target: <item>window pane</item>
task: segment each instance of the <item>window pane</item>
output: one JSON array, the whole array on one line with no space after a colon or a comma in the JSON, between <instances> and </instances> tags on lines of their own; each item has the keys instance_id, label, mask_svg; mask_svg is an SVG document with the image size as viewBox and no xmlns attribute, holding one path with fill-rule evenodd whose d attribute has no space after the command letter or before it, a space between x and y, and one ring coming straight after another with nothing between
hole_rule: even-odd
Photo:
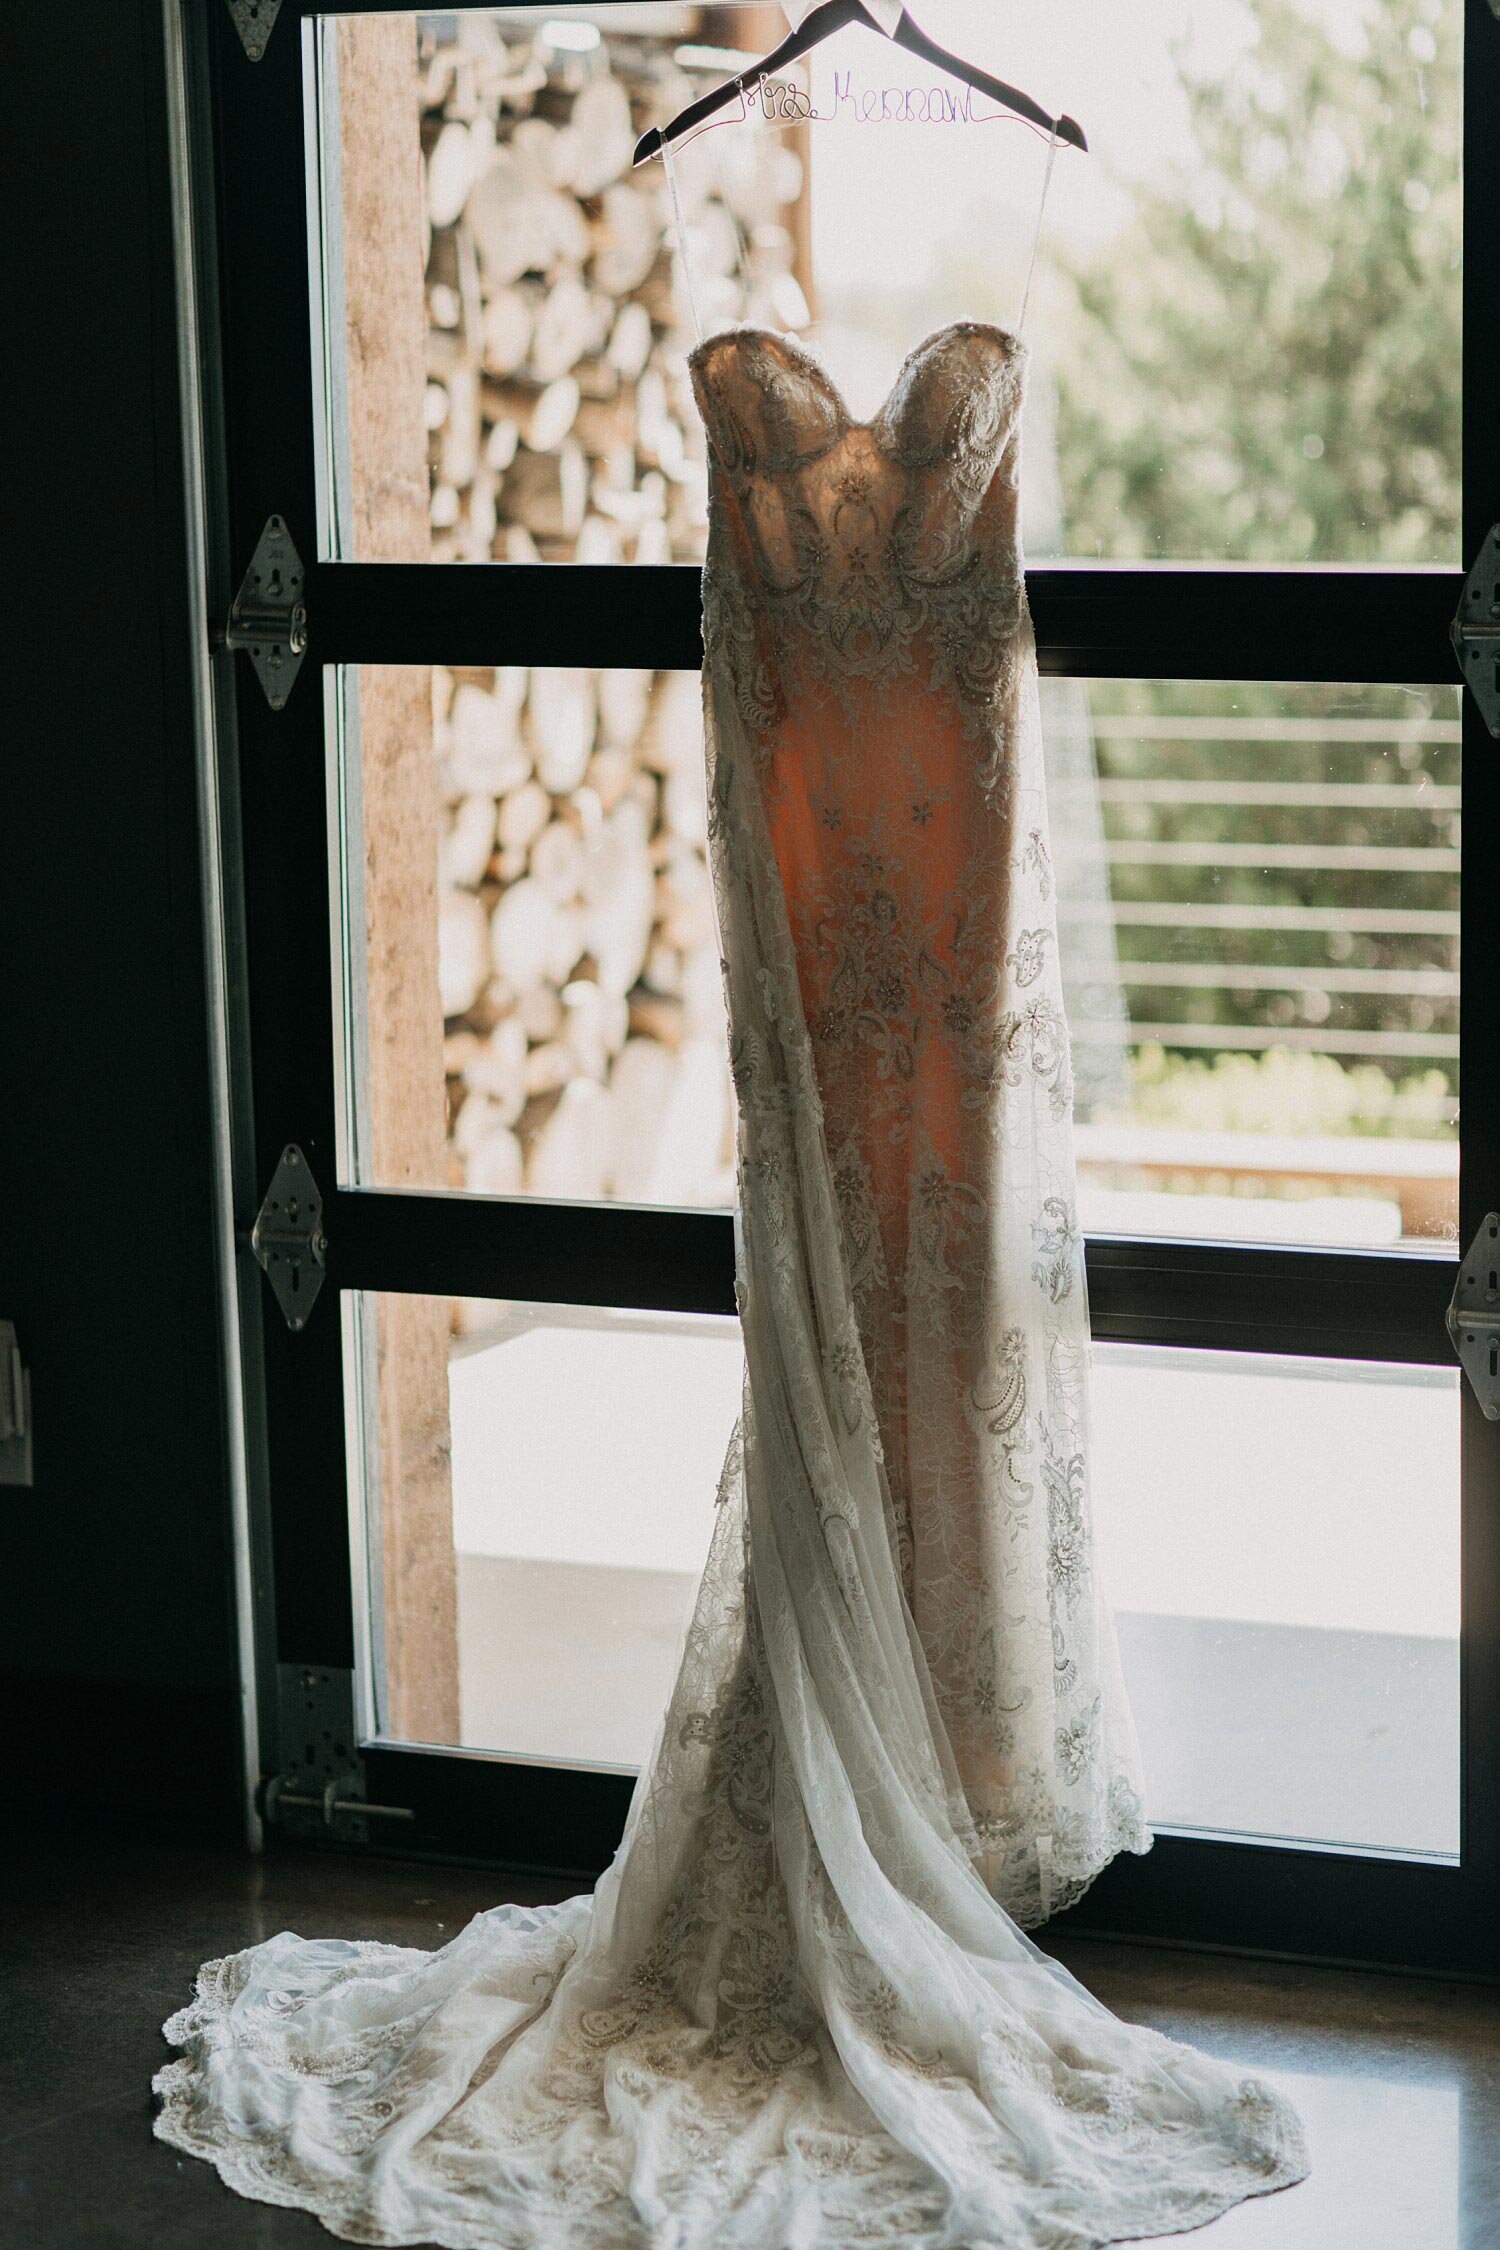
<instances>
[{"instance_id":1,"label":"window pane","mask_svg":"<svg viewBox=\"0 0 1500 2250\"><path fill-rule=\"evenodd\" d=\"M370 1295L349 1299L348 1347L361 1370L364 1411L363 1511L377 1713L382 1732L562 1762L633 1767L644 1763L669 1692L713 1527L716 1488L740 1404L743 1358L737 1319L504 1302Z\"/></svg>"},{"instance_id":2,"label":"window pane","mask_svg":"<svg viewBox=\"0 0 1500 2250\"><path fill-rule=\"evenodd\" d=\"M1161 1825L1456 1857L1459 1838L1459 1376L1456 1369L1383 1366L1104 1344L1093 1347L1094 1492L1101 1573L1118 1621L1126 1678L1146 1767L1149 1817Z\"/></svg>"},{"instance_id":3,"label":"window pane","mask_svg":"<svg viewBox=\"0 0 1500 2250\"><path fill-rule=\"evenodd\" d=\"M321 230L313 252L326 419L323 554L363 560L656 563L701 557L706 528L704 441L683 358L692 338L688 297L669 237L670 206L660 163L631 170L636 138L725 76L732 32L754 25L772 45L787 29L779 8L604 5L322 20L317 29ZM804 169L794 135L737 134L707 180L690 182L697 287L719 321L746 318L797 330L807 326Z\"/></svg>"},{"instance_id":4,"label":"window pane","mask_svg":"<svg viewBox=\"0 0 1500 2250\"><path fill-rule=\"evenodd\" d=\"M1460 805L1458 688L1044 680L1043 707L1058 854L1062 954L1075 965L1069 1008L1078 1060L1078 1146L1086 1231L1429 1248L1456 1240Z\"/></svg>"},{"instance_id":5,"label":"window pane","mask_svg":"<svg viewBox=\"0 0 1500 2250\"><path fill-rule=\"evenodd\" d=\"M999 23L991 0L927 0L931 36L1082 122L1090 152L1063 148L1055 161L1025 329L1032 347L1023 474L1026 547L1031 555L1454 564L1459 560L1460 0L1208 0L1020 0ZM787 23L779 8L661 4L325 19L318 25L321 230L315 253L328 495L321 551L362 559L665 561L698 557L704 534L704 444L683 361L695 333L660 163L631 169L634 138L778 43ZM1017 320L1048 157L1043 137L895 47L850 27L746 116L729 111L685 146L679 163L700 316L708 331L742 320L808 335L859 417L875 414L909 345L950 319Z\"/></svg>"},{"instance_id":6,"label":"window pane","mask_svg":"<svg viewBox=\"0 0 1500 2250\"><path fill-rule=\"evenodd\" d=\"M1064 987L1073 1041L1082 1218L1092 1232L1440 1249L1456 1239L1459 809L1458 689L1072 680L1041 681ZM358 1183L729 1208L735 1196L733 1099L707 838L698 675L622 671L368 667L330 678L340 804L346 1142L341 1178Z\"/></svg>"},{"instance_id":7,"label":"window pane","mask_svg":"<svg viewBox=\"0 0 1500 2250\"><path fill-rule=\"evenodd\" d=\"M1358 1365L1108 1344L1094 1347L1092 1484L1101 1575L1116 1617L1155 1824L1451 1857L1458 1851L1459 1381L1457 1370ZM562 1762L635 1767L645 1760L668 1693L712 1529L717 1482L741 1400L743 1353L737 1319L385 1294L346 1297L346 1343L359 1402L356 1495L380 1731Z\"/></svg>"},{"instance_id":8,"label":"window pane","mask_svg":"<svg viewBox=\"0 0 1500 2250\"><path fill-rule=\"evenodd\" d=\"M734 1116L720 960L706 847L707 811L698 674L625 671L367 667L329 678L340 804L346 1142L340 1177L355 1184L465 1189L477 1193L727 1208L734 1202Z\"/></svg>"},{"instance_id":9,"label":"window pane","mask_svg":"<svg viewBox=\"0 0 1500 2250\"><path fill-rule=\"evenodd\" d=\"M1061 149L1054 164L1026 329L1032 348L1022 484L1031 557L1458 563L1462 0L1117 0L1026 0L997 14L990 0L931 0L922 20L934 37L1081 122L1090 153ZM1041 196L1046 146L1021 122L943 122L961 91L894 47L883 52L854 32L814 57L811 172L812 300L837 371L872 410L907 345L949 318L1016 319ZM919 123L865 122L858 98L892 86L909 89Z\"/></svg>"}]
</instances>

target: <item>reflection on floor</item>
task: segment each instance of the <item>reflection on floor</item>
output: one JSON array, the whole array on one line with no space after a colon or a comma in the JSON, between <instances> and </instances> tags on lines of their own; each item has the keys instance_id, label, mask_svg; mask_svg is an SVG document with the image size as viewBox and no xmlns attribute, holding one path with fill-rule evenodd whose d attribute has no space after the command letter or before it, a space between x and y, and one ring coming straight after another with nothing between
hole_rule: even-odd
<instances>
[{"instance_id":1,"label":"reflection on floor","mask_svg":"<svg viewBox=\"0 0 1500 2250\"><path fill-rule=\"evenodd\" d=\"M1169 1825L1456 1854L1458 1800L1451 1722L1457 1699L1457 1640L1127 1612L1117 1620L1128 1688L1143 1750L1152 1819ZM600 1765L645 1763L671 1686L697 1583L692 1573L464 1555L459 1570L462 1735L465 1745Z\"/></svg>"},{"instance_id":2,"label":"reflection on floor","mask_svg":"<svg viewBox=\"0 0 1500 2250\"><path fill-rule=\"evenodd\" d=\"M284 1929L436 1947L499 1897L551 1898L562 1892L445 1867L280 1853L262 1862L135 1847L73 1854L47 1847L18 1851L10 1838L0 1881L0 1976L9 2034L0 2063L4 2150L0 2163L0 2242L24 2250L309 2250L329 2239L310 2216L235 2199L206 2165L179 2157L151 2138L149 2076L167 2054L157 2027L188 1996L198 1963ZM1314 2172L1305 2184L1235 2210L1193 2239L1218 2250L1500 2250L1500 2079L1496 1994L1479 1987L1072 1940L1054 1948L1111 2008L1273 2075L1298 2102L1309 2128Z\"/></svg>"}]
</instances>

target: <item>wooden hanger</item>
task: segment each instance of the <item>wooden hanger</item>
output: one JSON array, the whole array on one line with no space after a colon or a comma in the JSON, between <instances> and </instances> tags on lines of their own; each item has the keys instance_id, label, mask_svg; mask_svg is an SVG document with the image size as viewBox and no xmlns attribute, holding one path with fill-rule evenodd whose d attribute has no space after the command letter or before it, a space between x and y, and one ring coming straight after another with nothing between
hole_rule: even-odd
<instances>
[{"instance_id":1,"label":"wooden hanger","mask_svg":"<svg viewBox=\"0 0 1500 2250\"><path fill-rule=\"evenodd\" d=\"M742 73L683 108L665 127L653 127L638 140L632 164L638 166L737 99L743 100L763 82L836 33L855 23L893 40L915 56L1048 131L1059 141L1086 151L1087 143L1081 128L1069 116L1052 117L1030 97L937 45L921 29L903 6L895 29L888 33L862 0L822 0L774 51Z\"/></svg>"}]
</instances>

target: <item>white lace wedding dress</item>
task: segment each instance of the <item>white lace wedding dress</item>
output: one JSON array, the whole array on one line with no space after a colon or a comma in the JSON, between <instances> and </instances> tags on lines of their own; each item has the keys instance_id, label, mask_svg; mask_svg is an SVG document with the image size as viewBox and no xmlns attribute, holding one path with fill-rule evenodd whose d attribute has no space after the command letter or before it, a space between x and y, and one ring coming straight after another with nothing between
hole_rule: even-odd
<instances>
[{"instance_id":1,"label":"white lace wedding dress","mask_svg":"<svg viewBox=\"0 0 1500 2250\"><path fill-rule=\"evenodd\" d=\"M195 2000L171 2020L156 2131L252 2197L310 2208L345 2241L492 2250L810 2250L854 2242L926 2250L1061 2250L1186 2229L1306 2171L1297 2118L1265 2082L1113 2016L1022 1932L1080 1892L1117 1851L1146 1849L1136 1754L1091 1551L1085 1290L1071 1155L1068 1043L1059 996L1035 662L1017 533L1018 420L1027 350L1015 332L964 321L917 346L873 421L853 421L817 360L789 338L743 326L712 337L690 355L713 471L704 632L710 834L739 1117L738 1297L747 1360L742 1415L724 1467L709 1560L671 1698L616 1858L593 1891L552 1907L486 1911L439 1952L284 1934L202 1969Z\"/></svg>"}]
</instances>

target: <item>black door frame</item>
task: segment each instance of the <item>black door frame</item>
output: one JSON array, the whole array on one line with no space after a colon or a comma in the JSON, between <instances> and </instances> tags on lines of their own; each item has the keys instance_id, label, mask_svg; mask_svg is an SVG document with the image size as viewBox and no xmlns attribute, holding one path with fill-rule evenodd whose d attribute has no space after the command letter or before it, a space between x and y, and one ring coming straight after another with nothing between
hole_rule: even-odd
<instances>
[{"instance_id":1,"label":"black door frame","mask_svg":"<svg viewBox=\"0 0 1500 2250\"><path fill-rule=\"evenodd\" d=\"M275 1661L349 1671L355 1659L339 1290L413 1291L733 1313L731 1215L339 1187L323 666L379 662L700 667L698 567L626 567L629 601L618 600L620 573L580 565L309 563L309 657L284 709L270 710L247 665L216 657L229 947L238 965L231 1030L237 1086L233 1160L263 1637L256 1668L269 1713ZM305 557L316 552L318 474L306 281L309 207L304 71L314 0L283 0L262 60L248 61L224 0L180 0L190 99L209 501L208 614L220 619L268 516L283 516ZM1500 1432L1463 1393L1462 1863L1166 1833L1146 1858L1118 1860L1057 1927L1493 1977L1500 1971ZM1042 671L1077 676L1451 682L1461 571L1172 565L1047 564L1026 574ZM1452 1360L1443 1322L1457 1261L1437 1256L1109 1238L1087 1242L1088 1283L1096 1338L1438 1364ZM478 1753L371 1741L361 1745L370 1798L412 1809L396 1846L587 1878L609 1863L622 1829L631 1779ZM1474 555L1500 509L1500 427L1490 397L1500 331L1500 27L1486 0L1465 0L1464 555ZM325 1191L326 1303L296 1335L278 1314L248 1248L255 1207L285 1143L299 1143ZM1461 1232L1466 1243L1500 1192L1500 984L1472 944L1461 983ZM1465 697L1463 931L1497 900L1486 847L1500 808L1495 746ZM408 13L393 0L344 0L338 14Z\"/></svg>"}]
</instances>

